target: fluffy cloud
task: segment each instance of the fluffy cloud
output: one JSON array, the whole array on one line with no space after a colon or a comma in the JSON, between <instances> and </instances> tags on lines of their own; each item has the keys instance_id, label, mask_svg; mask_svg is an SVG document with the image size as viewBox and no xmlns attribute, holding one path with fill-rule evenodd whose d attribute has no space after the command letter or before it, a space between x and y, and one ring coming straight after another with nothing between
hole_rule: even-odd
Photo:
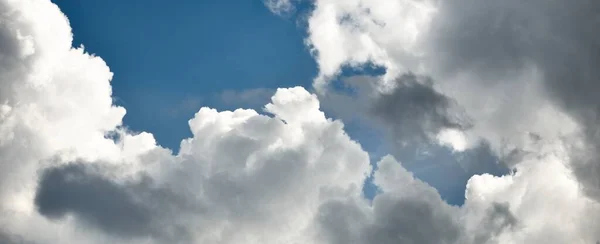
<instances>
[{"instance_id":1,"label":"fluffy cloud","mask_svg":"<svg viewBox=\"0 0 600 244\"><path fill-rule=\"evenodd\" d=\"M510 228L480 235L491 241L503 243L574 243L594 242L598 234L584 224L596 215L597 200L600 179L597 151L598 101L596 97L599 75L594 67L598 62L598 36L594 30L600 5L593 0L567 4L557 1L532 1L525 3L518 1L418 1L408 0L386 1L370 0L338 1L320 0L314 2L314 9L308 22L309 35L306 41L313 50L321 73L315 81L315 88L321 93L330 93L328 82L345 68L372 64L382 66L387 71L374 82L381 94L393 94L395 80L407 73L432 77L432 88L462 107L472 123L472 127L443 129L436 137L441 144L451 146L456 150L464 150L481 144L488 145L495 154L510 165L517 173L499 178L486 175L474 176L467 187L467 200L462 209L464 218L470 219L472 215L479 216L469 233L478 233L489 221L481 217L487 210L480 209L479 205L498 210L507 209L512 211ZM379 112L392 118L389 127L404 126L406 121L440 111L439 107L431 106L415 115L403 104L398 104L392 96L381 96L385 101L395 105ZM568 226L560 228L548 223L560 219L568 219ZM481 200L473 193L497 187L501 187L488 193ZM440 121L436 116L419 125L425 125ZM438 127L429 127L427 133L440 132ZM555 199L561 191L566 197ZM475 243L485 242L475 237ZM538 203L538 210L531 210ZM417 131L427 127L417 127Z\"/></svg>"},{"instance_id":2,"label":"fluffy cloud","mask_svg":"<svg viewBox=\"0 0 600 244\"><path fill-rule=\"evenodd\" d=\"M157 146L151 134L146 133L134 134L119 127L125 110L112 105L110 80L112 75L102 59L85 54L82 48L71 49L71 34L68 22L56 6L46 0L2 1L2 36L10 47L2 50L2 61L6 64L2 74L3 96L2 119L0 125L3 143L0 148L3 169L0 221L4 240L17 243L21 236L34 243L169 243L279 243L310 242L311 224L321 202L334 198L361 197L363 184L371 169L368 154L343 132L343 123L326 118L320 110L317 98L301 88L279 89L264 110L273 116L262 115L252 110L218 111L203 107L189 123L194 137L182 141L180 153L174 155L168 150ZM51 22L54 30L46 28Z\"/></svg>"},{"instance_id":3,"label":"fluffy cloud","mask_svg":"<svg viewBox=\"0 0 600 244\"><path fill-rule=\"evenodd\" d=\"M551 70L555 61L542 62L529 55L522 64L502 60L508 52L493 52L500 57L487 65L484 54L463 55L461 48L441 53L449 58L434 59L432 50L447 50L453 34L467 39L469 35L454 31L443 34L462 19L475 17L455 13L456 6L443 2L399 1L318 1L309 21L309 42L315 50L322 74L317 78L317 90L326 88L324 81L338 73L341 66L370 62L387 67L387 73L376 83L376 112L391 123L410 114L415 121L397 135L414 130L462 150L483 139L500 155L506 146L509 152L520 151L511 174L500 177L483 174L469 179L464 206L449 206L432 187L414 177L394 158L386 155L372 171L368 154L344 132L343 122L327 118L321 110L319 98L300 87L276 90L262 115L253 110L218 111L202 107L189 122L193 136L182 141L178 154L157 146L151 133L132 133L120 127L125 110L112 104L110 81L112 74L102 59L86 54L82 48L71 48L72 35L67 19L55 5L45 0L1 0L0 5L0 87L0 242L16 243L404 243L592 243L600 238L597 221L600 205L580 188L580 180L593 189L586 179L597 179L594 169L586 176L579 169L589 169L592 161L574 164L573 149L593 149L592 136L578 137L578 129L589 132L593 121L587 112L588 93L575 100L570 94L594 88L586 82L596 77L588 66L577 66L576 89L566 91L546 77L566 69ZM454 122L451 101L463 107L472 120L472 128ZM432 72L433 83L412 79L393 85L407 71ZM489 10L492 16L514 5L475 3L473 13ZM372 201L362 196L362 186L370 175L380 192ZM546 26L574 32L565 42L584 38L570 24ZM592 1L567 7L593 12ZM465 57L464 66L443 61L455 56ZM558 9L558 3L553 3L543 11ZM514 8L515 15L528 8ZM472 28L476 33L490 28ZM567 32L543 32L563 35ZM571 17L568 10L562 18ZM582 65L573 61L565 64Z\"/></svg>"},{"instance_id":4,"label":"fluffy cloud","mask_svg":"<svg viewBox=\"0 0 600 244\"><path fill-rule=\"evenodd\" d=\"M101 59L84 53L82 49L70 49L72 36L68 22L55 5L45 1L1 1L0 6L2 21L0 29L4 47L0 50L0 59L3 67L0 73L0 83L2 87L0 97L0 157L0 198L5 199L1 204L3 208L14 203L22 206L20 197L28 192L37 167L48 157L57 156L64 158L79 157L91 159L117 157L119 149L111 140L104 138L104 133L119 126L125 112L123 108L112 106L110 79L113 75Z\"/></svg>"},{"instance_id":5,"label":"fluffy cloud","mask_svg":"<svg viewBox=\"0 0 600 244\"><path fill-rule=\"evenodd\" d=\"M368 155L344 133L341 122L326 119L315 97L301 88L279 89L266 109L276 117L261 115L252 110L241 110L220 112L203 107L189 123L195 137L182 141L180 154L174 156L164 149L156 148L139 157L144 164L130 175L132 165L116 165L114 169L102 167L103 163L77 163L50 167L41 175L35 201L39 213L48 218L60 221L70 215L77 221L121 240L138 241L150 238L161 243L167 241L215 243L290 243L302 240L320 203L332 197L360 197L363 182L370 172Z\"/></svg>"}]
</instances>

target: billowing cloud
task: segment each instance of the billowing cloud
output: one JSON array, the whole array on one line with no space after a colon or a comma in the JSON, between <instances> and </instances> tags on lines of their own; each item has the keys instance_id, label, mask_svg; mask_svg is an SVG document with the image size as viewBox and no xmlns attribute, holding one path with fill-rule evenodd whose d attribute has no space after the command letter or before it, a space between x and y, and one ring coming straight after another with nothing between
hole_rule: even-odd
<instances>
[{"instance_id":1,"label":"billowing cloud","mask_svg":"<svg viewBox=\"0 0 600 244\"><path fill-rule=\"evenodd\" d=\"M318 100L302 88L280 89L265 108L276 117L261 115L252 110L242 110L219 112L203 107L189 123L195 137L183 141L180 154L175 156L160 147L140 156L145 168L136 170L127 165L120 165L114 170L98 168L94 164L78 163L52 167L45 170L41 176L35 199L38 212L47 218L59 221L71 215L78 221L108 234L135 240L153 237L160 242L173 239L187 243L195 242L224 243L275 243L296 241L303 237L320 202L333 197L360 196L363 182L370 172L368 155L344 133L340 122L328 120L318 109ZM298 117L296 112L306 116Z\"/></svg>"},{"instance_id":2,"label":"billowing cloud","mask_svg":"<svg viewBox=\"0 0 600 244\"><path fill-rule=\"evenodd\" d=\"M201 108L189 122L193 137L183 140L178 154L157 145L151 133L133 133L120 127L126 110L112 104L110 80L113 75L102 59L85 53L83 48L71 48L72 34L67 20L57 7L47 0L1 0L0 5L0 159L0 241L43 243L492 243L592 243L600 239L598 202L579 186L581 182L593 190L595 154L585 154L590 160L574 163L581 156L572 149L594 149L593 136L580 137L578 132L591 132L595 113L592 96L595 72L591 70L594 52L578 57L595 45L581 42L593 39L590 23L582 23L582 29L572 28L582 20L573 13L593 13L595 5L590 1L563 6L553 2L542 8L516 7L516 1L493 4L474 1L467 15L456 12L466 2L390 1L342 1L318 0L309 21L309 43L314 49L321 70L315 88L322 93L329 78L338 74L341 67L369 62L386 67L386 73L365 90L374 91L375 113L399 130L398 137L424 134L460 152L484 141L498 156L512 155L512 173L498 177L486 174L473 176L468 182L464 206L452 206L443 201L437 190L413 176L392 156L383 157L372 171L368 153L345 133L343 122L326 117L317 96L300 87L276 90L261 114L248 108L228 111ZM551 24L536 27L539 32L556 36L530 53L520 44L524 36L502 35L480 39L496 43L500 37L509 38L500 46L510 50L488 52L476 37L490 29L488 16L503 16L505 10L517 16L498 20L498 32L515 31L514 21L527 21L533 17L550 18L548 13L563 13ZM369 175L380 192L373 200L364 198L361 190ZM478 19L483 27L461 34L460 23ZM469 117L469 127L455 117L460 109ZM542 47L559 46L555 54L541 53ZM557 81L568 77L575 82L572 88ZM530 31L532 40L545 40L545 35ZM401 76L412 70L416 76Z\"/></svg>"},{"instance_id":3,"label":"billowing cloud","mask_svg":"<svg viewBox=\"0 0 600 244\"><path fill-rule=\"evenodd\" d=\"M440 143L461 150L487 144L495 155L516 170L517 174L498 178L490 176L474 176L469 183L467 197L481 186L477 179L486 178L495 179L484 183L489 185L518 179L502 192L496 192L499 205L516 192L525 192L507 204L517 222L516 227L506 228L494 239L502 243L549 243L594 241L595 231L589 231L583 223L595 214L596 203L586 196L597 198L599 186L596 128L599 101L595 97L599 75L594 67L598 62L598 36L594 30L600 5L592 0L566 4L559 2L532 1L525 3L517 1L414 1L410 0L382 1L375 0L339 1L320 0L314 2L315 8L309 20L307 42L314 52L320 71L314 87L325 93L330 88L327 83L345 67L357 67L372 63L383 67L387 71L374 82L384 94L389 94L398 78L408 72L431 77L435 91L452 100L465 111L472 125L466 129L444 130L436 136ZM552 235L552 225L540 224L551 219L522 212L529 201L543 204L556 195L544 187L535 188L534 180L543 182L552 177L563 180L553 183L554 188L570 189L578 195L559 201L566 210L556 210L577 223ZM393 116L400 105L381 111L391 117L400 126L415 116ZM472 197L467 200L463 209L476 205ZM505 206L491 204L488 195L485 206ZM435 117L421 124L435 123ZM440 111L434 107L424 114ZM429 133L435 133L439 128L430 128Z\"/></svg>"},{"instance_id":4,"label":"billowing cloud","mask_svg":"<svg viewBox=\"0 0 600 244\"><path fill-rule=\"evenodd\" d=\"M532 30L523 35L521 22L542 24L546 22L537 18L552 18L555 14L540 12L544 9L524 8L515 1L492 3L485 1L422 1L404 0L392 1L363 0L342 2L330 1L315 1L315 8L308 22L309 26L307 42L314 51L321 74L315 81L316 90L327 90L327 79L339 73L344 66L357 67L372 63L387 69L378 82L381 90L390 90L397 79L408 72L431 77L435 90L455 101L462 107L474 124L466 137L469 147L478 145L478 137L489 141L496 152L504 154L525 143L522 134L533 133L553 138L577 132L579 127L572 116L561 108L547 91L546 70L555 70L529 57L526 51L519 51L530 46L537 46L531 36L538 33ZM558 39L557 34L550 34L548 28L563 25L535 25L528 29L548 32L536 38ZM535 6L548 4L531 4Z\"/></svg>"},{"instance_id":5,"label":"billowing cloud","mask_svg":"<svg viewBox=\"0 0 600 244\"><path fill-rule=\"evenodd\" d=\"M125 110L112 105L110 81L112 74L101 59L84 53L82 48L72 49L70 28L66 19L56 6L45 0L2 1L2 37L13 42L11 48L2 49L2 59L6 68L1 74L6 93L2 95L1 145L2 173L0 211L0 227L10 240L23 236L35 243L287 243L296 242L309 243L313 217L322 202L334 197L361 197L363 184L371 170L368 154L345 134L342 122L329 119L320 111L318 98L301 88L279 89L264 109L272 116L262 115L253 110L218 111L203 107L189 123L193 137L182 141L178 155L156 145L151 133L134 134L119 127Z\"/></svg>"}]
</instances>

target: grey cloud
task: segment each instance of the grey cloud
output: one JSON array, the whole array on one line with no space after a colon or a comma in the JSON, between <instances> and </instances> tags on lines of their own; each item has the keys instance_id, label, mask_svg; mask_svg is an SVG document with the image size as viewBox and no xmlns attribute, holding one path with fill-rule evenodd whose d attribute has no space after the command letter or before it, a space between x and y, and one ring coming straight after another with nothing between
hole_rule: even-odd
<instances>
[{"instance_id":1,"label":"grey cloud","mask_svg":"<svg viewBox=\"0 0 600 244\"><path fill-rule=\"evenodd\" d=\"M401 76L397 81L397 85L391 93L385 93L375 98L369 112L385 125L390 128L394 134L394 138L401 143L405 143L410 140L414 140L418 142L425 142L442 129L447 128L452 128L462 130L469 128L470 124L466 116L462 115L458 106L452 99L438 92L432 87L433 81L429 78L408 73Z\"/></svg>"},{"instance_id":2,"label":"grey cloud","mask_svg":"<svg viewBox=\"0 0 600 244\"><path fill-rule=\"evenodd\" d=\"M365 226L369 221L369 213L365 213L360 207L359 205L352 202L338 200L334 200L323 204L319 207L319 213L317 216L316 222L320 228L321 233L318 234L328 243L335 244L356 244L363 243L363 238L362 233Z\"/></svg>"},{"instance_id":3,"label":"grey cloud","mask_svg":"<svg viewBox=\"0 0 600 244\"><path fill-rule=\"evenodd\" d=\"M589 149L582 152L574 151L575 173L590 195L600 199L600 156L596 153L600 147L600 137L597 129L600 124L600 100L598 94L600 90L600 34L597 30L600 20L600 2L591 0L573 1L519 1L513 0L503 1L462 0L441 2L440 12L434 21L430 42L438 71L446 73L472 72L483 82L495 81L514 82L511 78L528 63L534 64L543 74L543 83L546 91L556 104L578 120L583 127ZM515 84L515 89L519 89L519 84Z\"/></svg>"},{"instance_id":4,"label":"grey cloud","mask_svg":"<svg viewBox=\"0 0 600 244\"><path fill-rule=\"evenodd\" d=\"M458 209L448 205L440 198L436 191L417 180L415 184L404 184L397 182L403 190L383 193L375 197L371 206L366 206L363 202L350 200L342 201L330 201L320 206L317 222L322 231L321 235L329 243L337 244L348 243L355 244L372 243L391 244L395 243L418 244L439 244L460 243L465 240L466 235L457 214Z\"/></svg>"},{"instance_id":5,"label":"grey cloud","mask_svg":"<svg viewBox=\"0 0 600 244\"><path fill-rule=\"evenodd\" d=\"M536 17L531 15L528 8L532 1L525 2L512 0L504 1L462 0L460 1L441 1L440 12L436 15L429 40L438 65L442 72L453 72L469 70L483 71L486 75L501 76L518 70L523 64L526 58L525 53L529 50L533 40L527 38L527 32L538 30L527 26Z\"/></svg>"},{"instance_id":6,"label":"grey cloud","mask_svg":"<svg viewBox=\"0 0 600 244\"><path fill-rule=\"evenodd\" d=\"M464 199L464 187L469 178L475 174L488 173L499 175L506 173L508 164L498 160L487 143L482 142L476 147L467 150L462 153L453 154L444 148L431 144L437 132L443 129L450 128L461 130L467 130L471 128L471 121L458 104L451 98L435 90L433 86L433 80L429 77L408 73L396 81L396 87L388 93L382 93L376 89L378 77L364 76L354 76L341 79L338 89L330 89L324 94L319 94L319 98L323 104L324 110L344 120L346 124L354 123L360 127L359 131L350 131L356 133L365 133L365 130L373 130L385 138L379 150L392 154L403 162L405 167L417 173L417 176L438 189L452 204L461 204Z\"/></svg>"},{"instance_id":7,"label":"grey cloud","mask_svg":"<svg viewBox=\"0 0 600 244\"><path fill-rule=\"evenodd\" d=\"M416 244L433 244L460 243L465 234L458 220L446 207L442 201L437 202L416 197L396 198L389 195L384 196L378 196L375 200L372 212L365 212L356 204L349 202L334 201L321 205L318 222L323 231L322 236L328 243L337 244L347 243L352 244L374 243L389 244L397 243Z\"/></svg>"},{"instance_id":8,"label":"grey cloud","mask_svg":"<svg viewBox=\"0 0 600 244\"><path fill-rule=\"evenodd\" d=\"M482 141L478 146L470 149L465 150L464 152L457 156L457 161L460 166L466 171L470 172L473 176L475 174L492 173L508 173L504 171L506 171L511 165L513 158L505 159L505 157L497 158L487 142ZM511 154L512 157L517 155Z\"/></svg>"},{"instance_id":9,"label":"grey cloud","mask_svg":"<svg viewBox=\"0 0 600 244\"><path fill-rule=\"evenodd\" d=\"M27 241L21 236L9 233L3 232L1 229L0 231L0 243L3 244L34 244L31 242Z\"/></svg>"},{"instance_id":10,"label":"grey cloud","mask_svg":"<svg viewBox=\"0 0 600 244\"><path fill-rule=\"evenodd\" d=\"M501 203L495 202L488 208L487 213L483 219L480 224L481 228L478 229L476 233L473 234L474 238L473 243L488 243L492 237L501 233L507 229L513 229L518 227L518 221L516 217L510 210L508 203Z\"/></svg>"},{"instance_id":11,"label":"grey cloud","mask_svg":"<svg viewBox=\"0 0 600 244\"><path fill-rule=\"evenodd\" d=\"M374 243L390 244L395 243L420 244L433 244L456 243L460 237L461 233L461 228L457 220L446 209L441 199L430 201L426 199L412 198L407 198L395 199L391 197L382 196L374 201L376 224L369 228L367 240L375 240Z\"/></svg>"},{"instance_id":12,"label":"grey cloud","mask_svg":"<svg viewBox=\"0 0 600 244\"><path fill-rule=\"evenodd\" d=\"M433 86L433 80L429 77L416 75L412 73L406 73L396 80L394 89L385 93L376 90L376 77L364 76L355 76L344 78L341 83L342 90L332 89L319 97L323 104L325 110L347 121L357 121L364 124L373 124L391 131L393 135L392 140L401 144L412 142L427 143L440 130L446 128L452 128L461 130L468 129L470 125L469 119L454 100L435 90Z\"/></svg>"},{"instance_id":13,"label":"grey cloud","mask_svg":"<svg viewBox=\"0 0 600 244\"><path fill-rule=\"evenodd\" d=\"M482 211L476 211L477 207L469 204L458 207L451 206L442 200L436 190L427 184L415 178L396 162L380 162L378 170L375 174L376 181L383 192L375 197L371 204L355 199L331 200L321 205L316 219L319 235L326 243L338 244L347 243L351 244L380 243L432 244L469 243L477 244L484 243L495 243L497 236L514 231L519 227L519 221L510 208L509 203L499 202L491 202L483 207ZM474 224L474 229L468 228Z\"/></svg>"},{"instance_id":14,"label":"grey cloud","mask_svg":"<svg viewBox=\"0 0 600 244\"><path fill-rule=\"evenodd\" d=\"M68 214L72 214L84 223L92 227L96 227L104 232L124 238L134 238L151 236L161 238L173 238L168 235L183 239L186 233L183 228L172 223L173 214L169 212L179 208L184 211L177 195L164 189L153 188L151 181L146 177L141 180L119 184L102 174L103 169L89 164L73 163L67 165L46 169L41 176L35 199L35 203L40 214L54 220L59 220Z\"/></svg>"}]
</instances>

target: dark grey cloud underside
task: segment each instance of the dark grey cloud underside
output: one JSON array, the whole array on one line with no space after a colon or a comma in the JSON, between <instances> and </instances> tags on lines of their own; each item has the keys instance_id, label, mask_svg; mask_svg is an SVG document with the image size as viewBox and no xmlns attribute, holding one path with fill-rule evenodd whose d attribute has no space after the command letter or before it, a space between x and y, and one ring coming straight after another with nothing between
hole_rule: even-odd
<instances>
[{"instance_id":1,"label":"dark grey cloud underside","mask_svg":"<svg viewBox=\"0 0 600 244\"><path fill-rule=\"evenodd\" d=\"M541 0L519 1L515 0L497 1L471 0L459 0L457 1L443 1L439 13L434 21L430 44L433 48L440 71L450 73L465 71L473 72L484 82L498 81L511 82L511 77L528 63L534 64L543 72L545 88L549 95L555 98L555 102L576 118L584 127L589 149L584 152L573 152L576 158L575 174L592 196L600 198L600 158L597 152L600 148L600 134L598 130L600 123L600 40L600 1L590 0L571 1Z\"/></svg>"},{"instance_id":2,"label":"dark grey cloud underside","mask_svg":"<svg viewBox=\"0 0 600 244\"><path fill-rule=\"evenodd\" d=\"M65 165L46 169L41 176L35 198L35 203L40 214L50 219L59 220L68 214L72 214L83 223L112 235L123 238L152 237L165 240L174 239L185 240L186 234L185 229L170 222L176 215L169 214L184 211L183 202L178 196L167 190L153 187L151 180L147 178L121 184L115 182L102 174L105 170L91 164L73 163Z\"/></svg>"},{"instance_id":3,"label":"dark grey cloud underside","mask_svg":"<svg viewBox=\"0 0 600 244\"><path fill-rule=\"evenodd\" d=\"M454 100L438 92L432 87L433 81L428 77L417 76L411 73L406 73L396 80L396 86L392 92L382 94L375 98L370 109L370 114L373 115L394 133L394 138L401 143L412 141L421 142L426 142L436 133L442 129L447 128L452 128L461 130L469 128L470 125L466 117L461 114Z\"/></svg>"},{"instance_id":4,"label":"dark grey cloud underside","mask_svg":"<svg viewBox=\"0 0 600 244\"><path fill-rule=\"evenodd\" d=\"M432 199L406 198L397 200L395 199L385 199L385 196L376 200L375 205L376 210L375 212L376 224L369 228L366 240L376 243L388 244L399 243L415 244L456 243L461 234L462 229L454 217L446 212L441 199Z\"/></svg>"},{"instance_id":5,"label":"dark grey cloud underside","mask_svg":"<svg viewBox=\"0 0 600 244\"><path fill-rule=\"evenodd\" d=\"M101 176L89 171L84 164L70 164L70 165L49 169L44 172L41 178L35 200L35 204L42 215L54 219L60 218L68 213L72 213L106 231L121 235L143 235L152 232L149 224L151 220L150 210L145 208L139 203L120 186Z\"/></svg>"},{"instance_id":6,"label":"dark grey cloud underside","mask_svg":"<svg viewBox=\"0 0 600 244\"><path fill-rule=\"evenodd\" d=\"M400 196L394 192L379 194L373 201L372 210L362 209L353 201L330 201L322 205L319 209L317 223L321 230L320 236L329 243L336 244L359 244L366 243L393 244L397 243L414 244L487 243L505 230L519 228L519 221L511 211L507 203L493 203L485 212L475 233L470 233L463 225L457 213L458 209L445 204L433 188L427 187L423 184L412 185L415 189L404 189L411 193L407 196ZM373 211L372 215L365 211Z\"/></svg>"},{"instance_id":7,"label":"dark grey cloud underside","mask_svg":"<svg viewBox=\"0 0 600 244\"><path fill-rule=\"evenodd\" d=\"M324 232L320 234L328 243L337 244L354 243L352 244L372 243L391 244L395 243L418 244L433 244L456 243L464 233L458 221L444 205L443 201L430 192L425 192L420 196L397 198L390 194L379 195L375 198L373 208L373 219L369 219L367 214L352 202L332 201L322 205L319 210L319 215L318 223Z\"/></svg>"}]
</instances>

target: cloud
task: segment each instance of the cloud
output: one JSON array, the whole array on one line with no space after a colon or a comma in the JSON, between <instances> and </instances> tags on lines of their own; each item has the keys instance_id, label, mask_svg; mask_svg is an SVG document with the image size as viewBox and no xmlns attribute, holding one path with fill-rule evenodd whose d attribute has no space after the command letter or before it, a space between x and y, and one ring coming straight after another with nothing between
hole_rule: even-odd
<instances>
[{"instance_id":1,"label":"cloud","mask_svg":"<svg viewBox=\"0 0 600 244\"><path fill-rule=\"evenodd\" d=\"M191 243L262 243L311 242L306 235L320 203L332 197L359 196L364 182L371 170L367 153L344 133L342 123L325 117L316 96L299 87L277 90L265 110L271 115L262 115L253 110L218 111L208 108L201 108L189 123L193 137L182 141L180 153L174 156L170 150L159 147L151 134L145 132L134 134L120 127L125 110L112 104L110 80L113 75L101 58L86 54L82 48L71 48L71 34L68 22L56 6L45 0L3 1L2 36L13 41L15 45L0 54L7 68L0 74L3 93L0 123L0 159L3 170L0 185L0 224L3 233L26 236L36 243L163 243L168 242ZM51 23L53 30L46 28Z\"/></svg>"},{"instance_id":2,"label":"cloud","mask_svg":"<svg viewBox=\"0 0 600 244\"><path fill-rule=\"evenodd\" d=\"M26 209L33 206L22 202L24 197L35 187L34 183L35 171L45 158L56 156L67 158L77 155L83 158L103 158L118 157L119 148L103 135L120 125L125 109L112 105L110 80L112 75L105 63L100 58L85 54L81 48L71 49L72 34L67 20L55 5L47 1L2 1L0 5L1 17L0 33L7 48L0 49L0 59L3 64L0 74L0 83L2 92L0 96L0 156L0 198L5 200L0 203L0 208L11 207ZM52 25L54 28L45 28L41 25Z\"/></svg>"},{"instance_id":3,"label":"cloud","mask_svg":"<svg viewBox=\"0 0 600 244\"><path fill-rule=\"evenodd\" d=\"M576 133L579 127L572 117L555 103L547 92L545 69L520 50L528 46L518 46L526 39L529 46L535 46L528 36L518 36L524 32L501 33L525 28L511 23L523 20L531 23L536 15L556 16L542 13L533 8L522 8L514 1L495 3L484 1L467 2L398 0L383 4L376 0L363 0L342 3L327 1L315 1L315 8L309 20L307 43L313 49L321 74L314 80L317 90L327 90L325 83L340 72L343 66L358 67L365 64L374 64L385 68L386 72L380 78L378 89L386 91L404 74L411 72L419 76L431 77L436 91L456 102L457 106L463 108L473 125L466 137L469 146L477 146L479 138L489 141L497 154L503 154L525 143L522 135L530 132L553 138L563 135ZM529 29L544 30L543 26L533 26ZM526 12L532 12L533 17L524 16ZM517 17L513 18L506 17L510 13ZM545 22L535 20L539 25ZM529 35L538 34L532 31Z\"/></svg>"},{"instance_id":4,"label":"cloud","mask_svg":"<svg viewBox=\"0 0 600 244\"><path fill-rule=\"evenodd\" d=\"M94 229L128 240L143 240L148 237L159 243L168 240L186 243L201 241L212 243L275 243L301 240L320 202L335 196L359 196L364 181L370 171L368 155L344 134L341 122L328 120L318 109L318 100L300 87L278 90L266 107L275 117L260 115L251 109L219 112L203 107L189 123L194 136L182 142L181 153L176 156L163 149L157 148L140 157L145 167L137 170L124 165L114 170L105 170L89 163L76 163L48 168L42 173L35 201L39 213L57 222L69 215ZM298 118L292 110L308 116ZM233 147L237 153L230 153Z\"/></svg>"},{"instance_id":5,"label":"cloud","mask_svg":"<svg viewBox=\"0 0 600 244\"><path fill-rule=\"evenodd\" d=\"M538 92L543 99L576 122L585 141L587 149L576 149L571 152L572 164L576 175L585 187L588 193L597 197L600 186L597 181L600 175L598 169L596 128L599 124L597 108L600 103L595 94L600 88L597 84L600 74L594 66L600 61L598 53L600 36L594 31L600 4L593 1L584 1L566 5L556 2L533 1L526 4L516 1L505 1L501 3L488 3L484 1L460 1L456 3L441 2L438 19L432 26L430 46L438 61L433 64L435 72L446 73L469 72L480 78L480 82L487 83L501 82L512 83L512 87L518 89L524 85L515 82L514 77L525 68L532 67L540 74ZM552 126L553 130L568 134L571 130L559 123L535 122L539 126ZM530 122L516 116L511 116L513 120L525 123ZM541 137L548 137L549 132L541 132ZM466 12L464 6L469 6Z\"/></svg>"},{"instance_id":6,"label":"cloud","mask_svg":"<svg viewBox=\"0 0 600 244\"><path fill-rule=\"evenodd\" d=\"M278 15L284 15L294 10L294 5L291 0L264 0L264 3L267 8L272 12Z\"/></svg>"},{"instance_id":7,"label":"cloud","mask_svg":"<svg viewBox=\"0 0 600 244\"><path fill-rule=\"evenodd\" d=\"M321 72L314 82L316 90L327 92L331 87L327 86L346 66L357 67L367 64L382 66L387 71L374 83L383 94L389 91L398 78L408 72L432 78L432 85L439 94L456 102L469 118L472 125L467 131L454 131L450 134L437 134L440 142L466 149L482 144L487 145L493 153L517 172L513 175L501 177L475 176L470 181L464 210L477 205L470 194L480 187L479 177L495 179L487 185L510 183L506 191L490 193L484 201L487 209L508 198L509 208L517 221L518 228L507 228L487 239L498 243L594 242L599 233L587 229L583 223L596 214L599 180L596 137L598 99L596 100L598 73L594 67L598 62L598 35L593 31L599 6L594 0L567 4L557 2L531 1L524 4L518 1L414 1L408 0L386 1L368 0L337 2L323 0L314 2L315 8L308 22L309 35L306 41L313 51ZM553 217L524 213L533 202L543 205L546 210L555 208L547 203L557 195L546 187L531 183L537 181L543 182L551 178L560 180L552 184L554 188L578 193L559 201L565 210L557 210L563 218L574 219L575 224L558 232L551 231L555 226L540 223ZM405 116L389 120L401 126L407 120ZM480 218L484 213L476 208L470 209L477 213L479 221L488 221ZM435 133L439 128L429 128L429 133ZM478 224L477 230L484 228Z\"/></svg>"},{"instance_id":8,"label":"cloud","mask_svg":"<svg viewBox=\"0 0 600 244\"><path fill-rule=\"evenodd\" d=\"M0 232L0 243L13 244L26 244L31 243L26 241L21 236L13 235L14 234Z\"/></svg>"},{"instance_id":9,"label":"cloud","mask_svg":"<svg viewBox=\"0 0 600 244\"><path fill-rule=\"evenodd\" d=\"M467 117L460 114L460 110L452 99L438 92L432 87L433 81L426 77L419 77L413 74L409 73L401 76L397 79L395 86L391 92L382 94L376 98L370 110L371 114L378 118L392 130L396 139L405 144L412 143L426 142L433 139L437 133L451 129L462 131L468 129L470 125Z\"/></svg>"},{"instance_id":10,"label":"cloud","mask_svg":"<svg viewBox=\"0 0 600 244\"><path fill-rule=\"evenodd\" d=\"M531 66L521 66L500 60L486 65L480 61L464 62L476 65L457 72L452 65L427 61L436 39L424 40L428 28L437 29L437 16L453 16L452 8L424 1L317 1L309 24L311 43L321 67L320 83L337 73L340 65L356 65L366 61L385 66L388 71L374 87L375 95L384 94L383 110L402 115L388 117L390 125L398 116L406 120L405 111L417 111L412 124L401 132L421 134L444 129L464 129L447 117L446 110L453 99L464 108L474 126L463 132L466 143L483 139L495 153L523 151L515 160L512 173L498 177L486 174L473 176L468 182L464 206L452 206L443 201L437 190L417 179L393 157L385 156L372 171L368 153L345 133L343 122L326 117L317 96L300 87L276 90L261 114L251 109L222 111L202 107L189 122L192 137L182 141L179 154L158 146L150 132L135 134L120 127L126 109L112 105L110 80L113 75L101 58L86 54L82 48L71 48L72 35L67 19L54 4L44 0L5 1L0 1L0 38L5 48L0 50L0 193L0 241L20 241L19 235L35 243L397 243L593 243L600 238L597 220L600 213L598 202L584 194L579 182L587 177L572 178L574 144L562 137L583 128L586 133L591 128L583 108L565 112L564 108L591 101L586 92L580 99L554 93L564 88L546 80L551 65L533 62ZM419 79L420 74L389 88L408 70L431 72L432 84ZM585 88L595 73L580 67L574 94ZM380 192L372 201L363 197L362 188L369 175ZM497 66L503 68L518 66L517 73L489 71ZM583 38L578 31L565 24L574 34L573 40ZM474 60L485 57L473 54L465 57ZM582 5L568 6L580 11ZM414 101L415 107L402 107ZM490 5L502 9L509 5ZM504 58L502 51L493 54Z\"/></svg>"},{"instance_id":11,"label":"cloud","mask_svg":"<svg viewBox=\"0 0 600 244\"><path fill-rule=\"evenodd\" d=\"M120 184L103 175L99 167L89 163L73 163L45 169L41 177L34 201L39 213L50 219L59 221L69 215L73 215L82 222L110 234L128 238L154 236L161 241L174 240L185 240L187 236L186 230L173 220L173 213L176 208L178 212L187 207L176 195L166 189L158 189L152 186L151 178L143 178L134 182L127 182Z\"/></svg>"},{"instance_id":12,"label":"cloud","mask_svg":"<svg viewBox=\"0 0 600 244\"><path fill-rule=\"evenodd\" d=\"M322 236L329 243L489 243L498 235L516 225L518 221L511 211L507 203L490 202L488 207L481 213L476 214L481 220L475 232L464 227L470 224L469 216L475 215L474 210L467 207L460 208L446 204L434 188L415 178L407 171L392 157L388 156L382 159L378 164L374 182L383 191L373 199L372 205L360 200L330 201L321 206L318 223L322 229Z\"/></svg>"}]
</instances>

